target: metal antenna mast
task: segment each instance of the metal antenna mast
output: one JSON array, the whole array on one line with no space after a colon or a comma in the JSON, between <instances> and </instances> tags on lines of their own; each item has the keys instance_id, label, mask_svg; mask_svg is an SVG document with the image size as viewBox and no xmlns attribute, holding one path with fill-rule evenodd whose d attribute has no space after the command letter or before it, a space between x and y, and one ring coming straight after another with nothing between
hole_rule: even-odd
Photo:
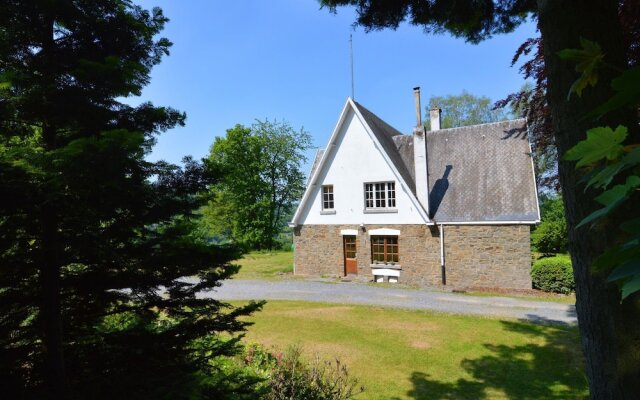
<instances>
[{"instance_id":1,"label":"metal antenna mast","mask_svg":"<svg viewBox=\"0 0 640 400\"><path fill-rule=\"evenodd\" d=\"M350 62L351 82L351 98L355 100L354 87L354 78L353 57L353 51L352 38L352 34L350 34L349 44L350 50Z\"/></svg>"}]
</instances>

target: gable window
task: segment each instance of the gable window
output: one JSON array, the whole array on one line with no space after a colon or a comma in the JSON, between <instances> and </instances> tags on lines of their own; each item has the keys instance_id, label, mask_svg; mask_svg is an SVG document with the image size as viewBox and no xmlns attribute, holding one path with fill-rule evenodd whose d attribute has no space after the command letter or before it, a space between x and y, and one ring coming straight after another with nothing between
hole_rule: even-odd
<instances>
[{"instance_id":1,"label":"gable window","mask_svg":"<svg viewBox=\"0 0 640 400\"><path fill-rule=\"evenodd\" d=\"M382 208L396 208L395 182L380 182L378 183L365 183L365 208L369 209Z\"/></svg>"},{"instance_id":2,"label":"gable window","mask_svg":"<svg viewBox=\"0 0 640 400\"><path fill-rule=\"evenodd\" d=\"M322 209L325 210L333 210L334 208L334 198L333 185L326 185L322 186Z\"/></svg>"},{"instance_id":3,"label":"gable window","mask_svg":"<svg viewBox=\"0 0 640 400\"><path fill-rule=\"evenodd\" d=\"M398 236L371 236L372 256L372 262L392 262L396 263L399 261L399 257Z\"/></svg>"}]
</instances>

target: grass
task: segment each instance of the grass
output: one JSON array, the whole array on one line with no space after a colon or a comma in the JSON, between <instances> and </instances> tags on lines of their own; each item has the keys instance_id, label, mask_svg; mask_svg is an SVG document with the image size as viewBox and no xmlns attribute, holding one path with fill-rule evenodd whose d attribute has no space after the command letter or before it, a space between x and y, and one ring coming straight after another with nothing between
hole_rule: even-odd
<instances>
[{"instance_id":1,"label":"grass","mask_svg":"<svg viewBox=\"0 0 640 400\"><path fill-rule=\"evenodd\" d=\"M537 301L544 301L565 304L575 304L576 300L575 298L575 294L563 295L551 293L547 293L541 292L541 294L533 296L508 294L495 292L475 292L465 292L459 293L467 296L484 297L505 297L518 299L522 300Z\"/></svg>"},{"instance_id":2,"label":"grass","mask_svg":"<svg viewBox=\"0 0 640 400\"><path fill-rule=\"evenodd\" d=\"M245 340L281 350L292 344L300 345L309 357L317 353L328 360L336 356L349 367L350 375L357 378L367 389L357 399L558 399L581 399L588 395L579 345L579 336L576 328L538 325L511 320L502 320L373 307L285 301L272 301L261 311L249 319L256 323L250 327Z\"/></svg>"},{"instance_id":3,"label":"grass","mask_svg":"<svg viewBox=\"0 0 640 400\"><path fill-rule=\"evenodd\" d=\"M255 251L247 254L235 262L241 266L239 273L233 279L275 279L280 277L284 274L293 274L293 252L282 251L262 252Z\"/></svg>"}]
</instances>

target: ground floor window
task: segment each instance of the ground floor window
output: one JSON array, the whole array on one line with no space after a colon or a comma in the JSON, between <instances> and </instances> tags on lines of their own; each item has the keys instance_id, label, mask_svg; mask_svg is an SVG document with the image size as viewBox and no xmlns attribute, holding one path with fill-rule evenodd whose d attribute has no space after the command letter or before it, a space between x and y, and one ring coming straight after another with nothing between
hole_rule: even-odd
<instances>
[{"instance_id":1,"label":"ground floor window","mask_svg":"<svg viewBox=\"0 0 640 400\"><path fill-rule=\"evenodd\" d=\"M399 262L399 257L398 236L371 236L372 256L372 262Z\"/></svg>"}]
</instances>

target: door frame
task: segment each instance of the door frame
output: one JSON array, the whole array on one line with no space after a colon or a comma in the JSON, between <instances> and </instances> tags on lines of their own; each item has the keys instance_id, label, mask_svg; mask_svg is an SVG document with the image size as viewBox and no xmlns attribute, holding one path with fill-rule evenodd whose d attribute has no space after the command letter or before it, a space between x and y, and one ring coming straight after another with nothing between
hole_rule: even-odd
<instances>
[{"instance_id":1,"label":"door frame","mask_svg":"<svg viewBox=\"0 0 640 400\"><path fill-rule=\"evenodd\" d=\"M344 276L347 276L349 273L347 269L347 260L353 260L354 265L356 270L351 274L358 274L357 259L357 235L342 235L343 247L343 254L344 272ZM353 239L353 244L354 248L355 256L354 258L347 258L347 240Z\"/></svg>"}]
</instances>

